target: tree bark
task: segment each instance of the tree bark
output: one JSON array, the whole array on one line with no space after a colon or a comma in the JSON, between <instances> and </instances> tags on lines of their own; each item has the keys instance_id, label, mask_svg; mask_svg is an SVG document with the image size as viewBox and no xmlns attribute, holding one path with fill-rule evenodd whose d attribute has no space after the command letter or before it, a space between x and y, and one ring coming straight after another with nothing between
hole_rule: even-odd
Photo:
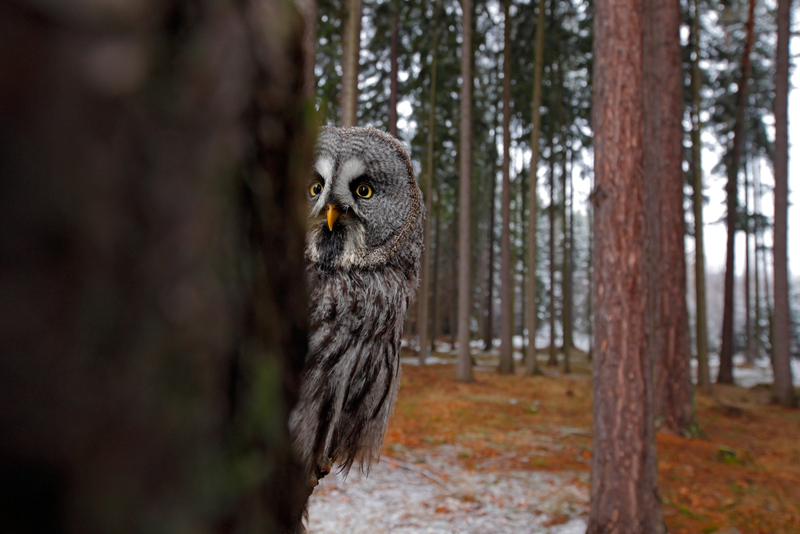
<instances>
[{"instance_id":1,"label":"tree bark","mask_svg":"<svg viewBox=\"0 0 800 534\"><path fill-rule=\"evenodd\" d=\"M791 0L778 0L778 36L776 66L775 112L776 126L775 159L774 165L775 179L775 219L773 260L774 264L774 355L773 359L774 381L772 396L774 402L787 406L795 405L797 401L793 387L790 354L791 323L790 319L787 246L788 174L788 103L789 49L791 14Z\"/></svg>"},{"instance_id":2,"label":"tree bark","mask_svg":"<svg viewBox=\"0 0 800 534\"><path fill-rule=\"evenodd\" d=\"M720 364L717 382L732 384L733 380L734 311L735 235L738 210L738 179L744 135L744 126L747 102L747 91L751 69L751 60L750 55L754 40L754 20L755 0L749 0L749 8L746 29L746 39L742 57L740 82L738 86L736 114L733 132L733 143L727 169L728 182L726 187L727 201L726 227L727 225L726 266L724 288L725 292L720 357Z\"/></svg>"},{"instance_id":3,"label":"tree bark","mask_svg":"<svg viewBox=\"0 0 800 534\"><path fill-rule=\"evenodd\" d=\"M699 67L699 16L697 0L693 0L692 29L693 51L691 80L692 156L692 175L693 195L692 200L694 219L695 241L695 287L696 309L696 355L698 366L698 386L704 394L712 394L708 355L707 311L706 304L706 275L704 246L703 199L703 175L701 157L702 148L700 115L702 78Z\"/></svg>"},{"instance_id":4,"label":"tree bark","mask_svg":"<svg viewBox=\"0 0 800 534\"><path fill-rule=\"evenodd\" d=\"M440 248L441 240L440 236L441 220L438 196L432 200L435 207L432 215L435 219L434 223L433 264L433 271L432 278L433 286L432 290L431 317L430 353L433 353L435 349L435 343L440 331L439 289L440 287L439 280Z\"/></svg>"},{"instance_id":5,"label":"tree bark","mask_svg":"<svg viewBox=\"0 0 800 534\"><path fill-rule=\"evenodd\" d=\"M562 275L564 288L563 293L562 319L563 327L563 340L562 344L564 363L564 374L571 374L570 354L574 346L573 335L573 321L572 317L573 307L572 268L573 242L573 228L571 170L570 165L571 151L567 145L567 156L565 166L564 191L562 207L565 235L563 247L563 262Z\"/></svg>"},{"instance_id":6,"label":"tree bark","mask_svg":"<svg viewBox=\"0 0 800 534\"><path fill-rule=\"evenodd\" d=\"M16 532L294 532L309 492L291 449L287 427L307 346L307 302L304 279L305 191L311 147L307 110L302 19L289 2L173 0L155 3L88 2L84 4L0 1L0 131L0 325L0 492L4 505L3 528ZM264 135L261 124L270 124L281 135Z\"/></svg>"},{"instance_id":7,"label":"tree bark","mask_svg":"<svg viewBox=\"0 0 800 534\"><path fill-rule=\"evenodd\" d=\"M358 107L358 85L362 7L362 0L347 0L347 10L343 42L342 65L343 72L342 79L342 86L340 98L340 126L347 127L356 126L358 121L357 113Z\"/></svg>"},{"instance_id":8,"label":"tree bark","mask_svg":"<svg viewBox=\"0 0 800 534\"><path fill-rule=\"evenodd\" d=\"M389 133L397 138L397 129L398 115L397 111L398 97L398 48L399 26L399 4L398 0L394 0L392 6L391 36L390 39L390 91L389 114ZM434 34L438 33L438 26L436 23ZM436 47L436 38L434 38L434 56ZM429 226L426 235L426 239L429 235ZM436 8L434 2L434 10Z\"/></svg>"},{"instance_id":9,"label":"tree bark","mask_svg":"<svg viewBox=\"0 0 800 534\"><path fill-rule=\"evenodd\" d=\"M498 372L506 374L513 373L512 318L513 295L512 264L510 244L511 226L511 211L510 207L511 195L510 170L510 133L511 91L510 38L510 0L504 0L504 39L503 62L503 143L502 178L501 212L502 216L501 239L501 343Z\"/></svg>"},{"instance_id":10,"label":"tree bark","mask_svg":"<svg viewBox=\"0 0 800 534\"><path fill-rule=\"evenodd\" d=\"M538 330L536 301L537 297L536 284L537 259L538 203L537 189L538 181L539 141L541 126L541 95L543 68L543 57L545 26L545 0L539 0L538 4L532 97L532 125L530 143L531 153L529 191L528 266L528 283L527 316L528 342L526 358L526 372L530 375L541 374L536 357L536 335Z\"/></svg>"},{"instance_id":11,"label":"tree bark","mask_svg":"<svg viewBox=\"0 0 800 534\"><path fill-rule=\"evenodd\" d=\"M751 177L752 171L748 172L748 167L752 167L752 162L745 164L744 169L745 181L744 185L745 199L744 211L745 229L745 268L743 284L743 288L745 304L745 333L746 343L745 356L747 364L751 366L754 365L756 358L756 352L753 332L751 286L751 237L753 233L752 226L753 217L750 211L750 203Z\"/></svg>"},{"instance_id":12,"label":"tree bark","mask_svg":"<svg viewBox=\"0 0 800 534\"><path fill-rule=\"evenodd\" d=\"M684 242L685 227L683 204L683 128L681 122L683 114L683 80L679 31L681 19L680 5L672 0L651 0L645 7L643 50L644 98L644 172L645 210L648 215L645 221L645 243L647 248L648 338L648 353L655 367L655 403L656 417L662 429L678 434L686 433L694 423L693 397L690 362L690 341L686 300L686 272Z\"/></svg>"},{"instance_id":13,"label":"tree bark","mask_svg":"<svg viewBox=\"0 0 800 534\"><path fill-rule=\"evenodd\" d=\"M418 345L419 349L418 356L420 365L424 365L426 357L429 353L428 342L428 313L430 278L430 215L424 221L424 242L426 246L421 259L421 266L420 287L418 297ZM424 185L424 197L427 213L431 214L431 201L433 192L434 168L435 105L436 99L438 56L438 24L434 23L435 28L433 36L433 46L430 81L427 151L427 162L426 179ZM396 69L396 17L394 21L393 36L393 69ZM395 105L389 109L394 109L394 123L396 131L396 76L393 75L393 83L395 94ZM434 2L434 19L438 23L438 2ZM390 119L390 127L392 123Z\"/></svg>"},{"instance_id":14,"label":"tree bark","mask_svg":"<svg viewBox=\"0 0 800 534\"><path fill-rule=\"evenodd\" d=\"M497 169L495 156L491 166L490 203L489 225L488 232L488 247L487 306L487 314L485 331L484 336L484 351L489 351L493 349L494 321L494 314L495 246L494 239L495 233L496 173ZM499 113L495 113L495 122L493 126L493 146L497 147L497 128L496 119ZM495 110L499 109L499 101L496 105Z\"/></svg>"},{"instance_id":15,"label":"tree bark","mask_svg":"<svg viewBox=\"0 0 800 534\"><path fill-rule=\"evenodd\" d=\"M556 337L555 330L556 318L555 295L555 280L556 264L555 255L556 251L555 244L555 220L556 192L555 185L556 153L555 149L557 141L556 141L555 133L551 144L549 186L550 192L550 200L548 208L549 232L548 240L549 254L549 290L548 315L550 335L549 354L547 366L558 366L556 347Z\"/></svg>"},{"instance_id":16,"label":"tree bark","mask_svg":"<svg viewBox=\"0 0 800 534\"><path fill-rule=\"evenodd\" d=\"M587 533L661 534L665 532L659 498L654 428L653 366L647 350L646 296L643 187L643 62L642 52L644 4L637 0L599 0L595 3L593 127L595 186L593 197L595 220L594 285L594 316L595 328L593 370L593 444L590 511Z\"/></svg>"},{"instance_id":17,"label":"tree bark","mask_svg":"<svg viewBox=\"0 0 800 534\"><path fill-rule=\"evenodd\" d=\"M471 261L470 238L470 217L472 162L472 116L471 112L472 98L472 0L461 0L462 12L461 75L462 80L460 110L461 114L460 125L459 233L458 274L458 332L459 348L456 375L458 381L471 382L473 378L469 343L470 342L469 318L471 307L471 286L470 267Z\"/></svg>"}]
</instances>

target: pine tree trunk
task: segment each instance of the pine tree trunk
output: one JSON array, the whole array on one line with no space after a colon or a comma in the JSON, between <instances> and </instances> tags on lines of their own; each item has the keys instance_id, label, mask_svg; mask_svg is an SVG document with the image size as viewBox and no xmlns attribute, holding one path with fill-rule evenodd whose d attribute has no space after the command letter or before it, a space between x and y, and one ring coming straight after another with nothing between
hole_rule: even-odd
<instances>
[{"instance_id":1,"label":"pine tree trunk","mask_svg":"<svg viewBox=\"0 0 800 534\"><path fill-rule=\"evenodd\" d=\"M756 358L753 330L751 288L751 257L752 217L750 211L750 206L749 199L751 187L750 173L748 171L747 163L744 168L745 172L745 182L744 186L745 196L744 214L745 218L745 270L743 284L745 307L745 326L746 346L745 355L748 366L753 366Z\"/></svg>"},{"instance_id":2,"label":"pine tree trunk","mask_svg":"<svg viewBox=\"0 0 800 534\"><path fill-rule=\"evenodd\" d=\"M503 98L503 147L501 211L502 216L501 237L501 340L500 355L498 371L502 373L513 373L513 358L512 335L513 325L512 313L513 299L511 253L510 247L511 219L510 148L511 81L510 48L510 0L504 0Z\"/></svg>"},{"instance_id":3,"label":"pine tree trunk","mask_svg":"<svg viewBox=\"0 0 800 534\"><path fill-rule=\"evenodd\" d=\"M548 207L548 219L549 223L548 228L549 234L548 238L549 254L549 290L548 313L550 336L548 366L557 366L558 364L556 349L555 322L556 315L555 300L555 270L556 272L555 260L555 167L556 158L555 151L556 141L554 137L551 146L549 183L550 201Z\"/></svg>"},{"instance_id":4,"label":"pine tree trunk","mask_svg":"<svg viewBox=\"0 0 800 534\"><path fill-rule=\"evenodd\" d=\"M754 20L755 0L750 0L746 30L746 40L741 63L741 75L738 87L736 115L733 132L733 143L727 169L728 181L726 188L727 200L726 224L727 228L726 265L724 288L725 289L719 373L717 379L718 383L733 383L734 308L735 236L738 207L738 179L744 135L744 123L746 115L747 93L751 68L751 60L750 55L754 40Z\"/></svg>"},{"instance_id":5,"label":"pine tree trunk","mask_svg":"<svg viewBox=\"0 0 800 534\"><path fill-rule=\"evenodd\" d=\"M451 223L451 253L450 260L451 274L450 279L447 311L448 331L450 335L450 340L451 350L455 351L458 331L457 327L458 323L458 295L459 291L458 280L458 257L457 253L458 235L458 227L455 223ZM470 367L470 376L471 374L471 365Z\"/></svg>"},{"instance_id":6,"label":"pine tree trunk","mask_svg":"<svg viewBox=\"0 0 800 534\"><path fill-rule=\"evenodd\" d=\"M590 510L587 533L660 534L665 532L659 498L654 428L653 366L647 350L646 295L643 188L643 76L642 72L643 4L636 0L598 0L595 4L593 107L595 187L593 197L595 221L594 284L594 314L595 328L593 368L593 443Z\"/></svg>"},{"instance_id":7,"label":"pine tree trunk","mask_svg":"<svg viewBox=\"0 0 800 534\"><path fill-rule=\"evenodd\" d=\"M423 228L425 248L421 261L420 289L418 295L418 356L420 365L424 365L428 352L428 314L430 279L430 215L425 220ZM438 24L435 24L433 39L433 46L429 92L429 105L426 178L424 185L424 197L427 213L431 214L431 202L433 191L434 171L433 173L434 160L435 112L437 81L438 53ZM397 19L395 14L393 33L393 69L396 69L396 33ZM393 90L395 94L395 105L389 109L394 109L394 123L396 131L396 76L392 76ZM434 2L435 22L438 22L438 2Z\"/></svg>"},{"instance_id":8,"label":"pine tree trunk","mask_svg":"<svg viewBox=\"0 0 800 534\"><path fill-rule=\"evenodd\" d=\"M398 0L394 0L392 6L392 14L390 44L390 88L389 111L389 133L395 137L398 135L397 130L398 115L397 111L398 97L398 45L399 23L399 4ZM433 45L434 55L434 66L435 64L435 59L437 40L435 36ZM429 226L425 235L425 244L429 236L430 231ZM434 35L438 34L438 25L435 25Z\"/></svg>"},{"instance_id":9,"label":"pine tree trunk","mask_svg":"<svg viewBox=\"0 0 800 534\"><path fill-rule=\"evenodd\" d=\"M563 303L562 321L563 325L563 341L564 373L568 375L571 371L570 360L570 353L574 346L573 335L573 321L572 317L573 305L572 270L573 223L571 191L571 170L569 164L571 156L571 150L567 146L567 157L565 165L564 196L562 208L565 232L565 237L563 247Z\"/></svg>"},{"instance_id":10,"label":"pine tree trunk","mask_svg":"<svg viewBox=\"0 0 800 534\"><path fill-rule=\"evenodd\" d=\"M702 146L701 139L700 107L701 105L700 94L702 79L699 67L699 16L697 0L693 0L692 33L694 57L692 59L691 94L692 107L691 111L692 123L692 175L693 195L692 199L695 229L695 287L696 309L696 354L698 366L698 385L701 391L706 394L712 393L708 356L708 345L706 295L706 282L703 211L703 175L701 157Z\"/></svg>"},{"instance_id":11,"label":"pine tree trunk","mask_svg":"<svg viewBox=\"0 0 800 534\"><path fill-rule=\"evenodd\" d=\"M759 261L760 251L760 242L759 235L761 232L761 225L757 224L754 228L753 234L754 244L754 287L755 319L754 330L757 358L762 357L764 347L763 340L762 317L761 306L762 298L761 285L762 275ZM753 182L754 210L757 213L761 213L760 182L760 165L757 164Z\"/></svg>"},{"instance_id":12,"label":"pine tree trunk","mask_svg":"<svg viewBox=\"0 0 800 534\"><path fill-rule=\"evenodd\" d=\"M539 0L538 6L534 65L534 75L532 95L532 126L530 143L531 153L529 191L528 266L528 290L527 311L528 349L526 356L526 372L530 375L541 374L536 357L537 311L536 301L537 297L536 284L537 258L538 204L537 187L538 183L539 141L541 126L541 95L543 68L543 57L545 26L545 0Z\"/></svg>"},{"instance_id":13,"label":"pine tree trunk","mask_svg":"<svg viewBox=\"0 0 800 534\"><path fill-rule=\"evenodd\" d=\"M589 291L587 297L588 325L589 347L587 355L587 360L592 361L593 357L594 335L594 301L593 297L594 293L593 282L594 277L593 272L594 240L594 224L593 207L590 201L587 211L589 229L588 236L589 243L588 246L588 259L586 272L589 278ZM592 178L592 185L591 190L594 191L594 181Z\"/></svg>"},{"instance_id":14,"label":"pine tree trunk","mask_svg":"<svg viewBox=\"0 0 800 534\"><path fill-rule=\"evenodd\" d=\"M3 503L3 529L16 532L294 532L309 490L292 453L287 426L307 345L307 306L304 275L305 196L312 133L307 131L303 21L292 4L270 0L171 1L160 3L55 3L22 1L0 2L0 228L0 407L0 494L14 499ZM274 124L283 136L259 136L258 124Z\"/></svg>"},{"instance_id":15,"label":"pine tree trunk","mask_svg":"<svg viewBox=\"0 0 800 534\"><path fill-rule=\"evenodd\" d=\"M527 208L526 187L527 189L527 177L522 172L518 176L518 193L515 201L518 207L518 217L516 223L518 229L517 242L521 246L515 247L518 251L514 256L514 260L516 264L520 265L519 280L519 292L520 296L519 307L519 329L523 351L526 343L525 334L525 327L527 323L526 316L526 281L527 277L525 269L525 265L527 250L525 215Z\"/></svg>"},{"instance_id":16,"label":"pine tree trunk","mask_svg":"<svg viewBox=\"0 0 800 534\"><path fill-rule=\"evenodd\" d=\"M765 299L765 304L767 315L767 340L768 354L774 368L774 333L773 329L774 323L773 305L770 298L773 294L770 283L767 261L767 247L764 242L764 228L757 235L757 250L761 250L761 257ZM758 196L761 196L761 191Z\"/></svg>"},{"instance_id":17,"label":"pine tree trunk","mask_svg":"<svg viewBox=\"0 0 800 534\"><path fill-rule=\"evenodd\" d=\"M487 310L487 314L484 338L484 351L488 351L492 350L493 346L494 324L493 326L494 310L494 285L495 272L494 268L495 258L494 252L495 248L494 239L495 233L496 169L496 158L494 158L492 166L490 190L490 207L488 237L488 253L487 302L486 306ZM497 147L497 129L496 124L493 130L493 146ZM495 117L499 114L495 113Z\"/></svg>"},{"instance_id":18,"label":"pine tree trunk","mask_svg":"<svg viewBox=\"0 0 800 534\"><path fill-rule=\"evenodd\" d=\"M470 269L471 261L470 238L470 218L472 163L472 34L472 0L461 0L462 13L461 76L462 81L460 109L461 115L460 131L459 226L458 281L458 332L459 348L456 375L457 381L468 382L473 381L471 357L469 345L470 341L469 318L471 306L471 284Z\"/></svg>"},{"instance_id":19,"label":"pine tree trunk","mask_svg":"<svg viewBox=\"0 0 800 534\"><path fill-rule=\"evenodd\" d=\"M778 0L778 36L776 70L775 110L776 128L775 157L775 218L773 259L774 263L774 348L773 367L775 379L772 395L773 401L786 406L796 405L796 400L793 387L790 354L791 323L790 319L787 250L788 173L788 98L789 50L791 11L791 0Z\"/></svg>"},{"instance_id":20,"label":"pine tree trunk","mask_svg":"<svg viewBox=\"0 0 800 534\"><path fill-rule=\"evenodd\" d=\"M340 127L357 126L359 57L360 53L360 41L362 10L362 0L347 0L347 6L345 27L343 39L343 46L342 67L343 71L342 80L342 88L340 98Z\"/></svg>"},{"instance_id":21,"label":"pine tree trunk","mask_svg":"<svg viewBox=\"0 0 800 534\"><path fill-rule=\"evenodd\" d=\"M439 281L440 245L441 241L440 237L441 219L438 203L438 196L432 200L435 207L432 215L435 219L434 223L433 264L433 271L432 278L433 286L432 290L431 317L430 353L433 353L435 349L435 342L440 333L440 317L439 302L440 286Z\"/></svg>"},{"instance_id":22,"label":"pine tree trunk","mask_svg":"<svg viewBox=\"0 0 800 534\"><path fill-rule=\"evenodd\" d=\"M647 216L645 223L645 237L647 265L646 273L648 298L648 353L655 367L655 410L662 429L678 434L684 434L694 422L693 396L690 361L690 341L686 300L686 272L684 242L685 227L683 203L683 130L681 122L683 114L683 85L681 51L679 37L680 5L672 0L652 0L646 4L643 47L644 101L644 199Z\"/></svg>"}]
</instances>

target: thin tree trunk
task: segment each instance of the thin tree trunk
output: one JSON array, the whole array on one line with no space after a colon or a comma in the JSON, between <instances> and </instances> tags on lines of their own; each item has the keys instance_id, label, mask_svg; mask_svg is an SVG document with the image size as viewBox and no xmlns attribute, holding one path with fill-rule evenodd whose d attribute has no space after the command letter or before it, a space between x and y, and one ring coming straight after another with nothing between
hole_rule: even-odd
<instances>
[{"instance_id":1,"label":"thin tree trunk","mask_svg":"<svg viewBox=\"0 0 800 534\"><path fill-rule=\"evenodd\" d=\"M473 380L469 341L470 343L469 317L471 309L471 286L470 267L471 261L470 238L470 214L472 167L472 68L472 0L461 0L462 10L461 78L462 80L460 109L461 113L460 136L459 225L459 258L458 287L459 292L458 311L458 327L459 349L456 374L456 379L465 383Z\"/></svg>"},{"instance_id":2,"label":"thin tree trunk","mask_svg":"<svg viewBox=\"0 0 800 534\"><path fill-rule=\"evenodd\" d=\"M458 294L459 290L458 283L458 259L457 254L458 232L458 226L453 222L451 230L451 247L452 255L450 261L451 272L450 283L450 301L447 314L450 339L451 350L456 350L456 343L458 332L457 326L458 324Z\"/></svg>"},{"instance_id":3,"label":"thin tree trunk","mask_svg":"<svg viewBox=\"0 0 800 534\"><path fill-rule=\"evenodd\" d=\"M745 184L744 182L745 202L744 208L745 222L745 269L743 285L745 304L745 326L746 346L745 355L748 366L753 366L756 358L753 330L751 288L751 248L752 222L753 218L750 212L750 202L749 202L751 187L750 173L747 168L752 166L752 162L744 165Z\"/></svg>"},{"instance_id":4,"label":"thin tree trunk","mask_svg":"<svg viewBox=\"0 0 800 534\"><path fill-rule=\"evenodd\" d=\"M555 207L556 197L555 186L556 152L555 148L557 143L555 133L551 144L550 163L550 173L549 178L550 200L548 208L548 217L549 223L548 228L549 234L548 238L549 256L549 290L548 315L550 335L549 354L547 366L558 366L556 349L555 318L556 318L555 297L555 273L556 269L555 254Z\"/></svg>"},{"instance_id":5,"label":"thin tree trunk","mask_svg":"<svg viewBox=\"0 0 800 534\"><path fill-rule=\"evenodd\" d=\"M595 328L593 371L593 443L590 508L587 533L642 534L663 534L665 530L659 498L654 419L653 366L647 350L646 297L643 188L643 75L642 71L643 3L636 0L596 0L595 7L593 106L595 187L593 197L595 211L596 247L594 256Z\"/></svg>"},{"instance_id":6,"label":"thin tree trunk","mask_svg":"<svg viewBox=\"0 0 800 534\"><path fill-rule=\"evenodd\" d=\"M432 294L431 313L432 317L431 322L430 351L432 354L435 349L435 342L440 333L440 327L439 292L439 280L440 248L441 239L440 238L440 226L441 219L439 205L438 194L434 200L436 204L435 210L433 214L435 218L434 227L434 241L433 272L432 278L433 284Z\"/></svg>"},{"instance_id":7,"label":"thin tree trunk","mask_svg":"<svg viewBox=\"0 0 800 534\"><path fill-rule=\"evenodd\" d=\"M162 3L55 3L20 0L0 3L0 229L0 442L0 492L3 496L2 530L12 532L265 532L296 531L309 488L292 453L287 424L307 346L307 304L304 263L305 195L313 133L307 130L306 63L302 19L292 3L270 0L219 0L211 11L200 0ZM273 124L282 136L259 136L259 124Z\"/></svg>"},{"instance_id":8,"label":"thin tree trunk","mask_svg":"<svg viewBox=\"0 0 800 534\"><path fill-rule=\"evenodd\" d=\"M774 287L774 348L773 367L775 379L772 394L773 401L786 406L795 405L797 401L793 388L790 350L791 328L789 300L787 244L788 179L788 96L789 56L791 12L791 0L778 0L778 36L776 70L775 110L776 128L775 157L775 217L773 257L775 282Z\"/></svg>"},{"instance_id":9,"label":"thin tree trunk","mask_svg":"<svg viewBox=\"0 0 800 534\"><path fill-rule=\"evenodd\" d=\"M767 247L764 242L764 231L763 227L757 235L757 250L761 250L761 259L764 285L765 305L767 316L767 345L769 358L774 367L774 359L773 304L769 297L773 295L770 283L767 256ZM759 199L763 195L759 187Z\"/></svg>"},{"instance_id":10,"label":"thin tree trunk","mask_svg":"<svg viewBox=\"0 0 800 534\"><path fill-rule=\"evenodd\" d=\"M494 269L495 257L494 251L495 231L495 208L496 186L496 158L493 158L491 169L490 200L490 207L488 237L488 278L487 282L488 286L487 291L487 314L484 338L484 351L488 351L492 350L493 346L494 324L493 326L494 310L494 283L495 273ZM495 124L493 128L493 147L497 147L497 125ZM495 119L500 113L495 113ZM498 104L495 108L499 108Z\"/></svg>"},{"instance_id":11,"label":"thin tree trunk","mask_svg":"<svg viewBox=\"0 0 800 534\"><path fill-rule=\"evenodd\" d=\"M390 41L390 88L389 111L389 133L395 137L398 135L397 130L398 115L397 111L398 97L398 45L399 23L399 11L400 9L399 0L393 0L392 9L391 34ZM435 66L435 60L437 40L436 36L438 32L438 24L435 24L433 50L434 48L434 59L433 63ZM429 225L426 221L427 226L427 230L425 234L425 244L429 237L430 229ZM436 4L434 1L434 10L436 10Z\"/></svg>"},{"instance_id":12,"label":"thin tree trunk","mask_svg":"<svg viewBox=\"0 0 800 534\"><path fill-rule=\"evenodd\" d=\"M698 386L703 393L711 394L712 390L708 358L708 345L706 295L706 276L704 247L703 198L703 174L701 160L702 143L701 138L700 106L701 106L700 94L702 79L699 67L699 17L697 0L693 0L692 31L693 49L691 85L692 149L692 173L693 195L692 199L695 229L695 287L696 309L696 345L698 369Z\"/></svg>"},{"instance_id":13,"label":"thin tree trunk","mask_svg":"<svg viewBox=\"0 0 800 534\"><path fill-rule=\"evenodd\" d=\"M753 282L754 290L754 319L753 330L755 359L758 360L762 355L762 330L761 325L762 321L761 310L761 300L762 300L760 287L761 283L761 274L759 264L758 239L757 234L758 230L754 226L753 233L753 264L754 278ZM756 202L755 197L755 183L754 186L754 211Z\"/></svg>"},{"instance_id":14,"label":"thin tree trunk","mask_svg":"<svg viewBox=\"0 0 800 534\"><path fill-rule=\"evenodd\" d=\"M526 358L526 372L530 375L541 374L536 357L537 311L536 301L537 297L536 277L537 263L538 199L537 195L539 152L539 139L541 127L541 93L543 69L543 57L545 26L545 0L539 0L538 6L534 65L534 75L532 95L532 126L530 142L531 153L529 191L528 265L528 283L529 291L527 305L528 348Z\"/></svg>"},{"instance_id":15,"label":"thin tree trunk","mask_svg":"<svg viewBox=\"0 0 800 534\"><path fill-rule=\"evenodd\" d=\"M517 225L519 233L517 242L521 244L517 249L517 253L515 256L515 262L520 266L519 275L520 300L519 311L519 329L522 342L522 351L523 355L526 342L525 328L526 324L526 280L527 278L525 268L527 249L525 214L527 207L526 191L527 185L527 178L523 172L518 175L518 191L517 202L519 207Z\"/></svg>"},{"instance_id":16,"label":"thin tree trunk","mask_svg":"<svg viewBox=\"0 0 800 534\"><path fill-rule=\"evenodd\" d=\"M431 202L433 191L434 171L434 156L435 112L437 81L438 53L438 2L434 1L434 23L433 45L429 91L429 106L427 152L427 164L426 179L424 185L424 196L427 213L431 213ZM422 256L421 265L420 287L418 297L418 356L420 365L424 365L428 352L428 315L430 276L430 215L424 222L424 242L426 246ZM396 38L397 14L395 13L393 36L393 69L396 69ZM394 119L396 128L396 93L395 96L395 105L391 109L395 110ZM393 76L393 90L396 91L396 76Z\"/></svg>"},{"instance_id":17,"label":"thin tree trunk","mask_svg":"<svg viewBox=\"0 0 800 534\"><path fill-rule=\"evenodd\" d=\"M513 297L512 276L512 265L510 245L511 223L511 211L510 207L511 195L510 170L510 120L511 76L510 53L510 0L504 0L504 36L503 67L503 140L502 182L501 211L502 215L501 238L501 345L498 372L503 373L513 373L512 318Z\"/></svg>"},{"instance_id":18,"label":"thin tree trunk","mask_svg":"<svg viewBox=\"0 0 800 534\"><path fill-rule=\"evenodd\" d=\"M587 209L587 213L589 229L589 235L587 271L589 290L587 297L588 303L587 307L588 315L588 326L589 346L587 356L588 361L592 361L593 357L594 337L594 317L593 308L594 304L593 295L594 295L593 272L594 240L594 223L593 206L590 201ZM592 186L590 190L594 191L594 181L592 177Z\"/></svg>"},{"instance_id":19,"label":"thin tree trunk","mask_svg":"<svg viewBox=\"0 0 800 534\"><path fill-rule=\"evenodd\" d=\"M347 8L343 46L342 66L343 70L342 81L342 90L340 98L340 125L345 127L357 125L358 88L361 22L362 16L362 0L347 0Z\"/></svg>"},{"instance_id":20,"label":"thin tree trunk","mask_svg":"<svg viewBox=\"0 0 800 534\"><path fill-rule=\"evenodd\" d=\"M563 326L563 340L562 344L564 361L564 373L568 375L571 371L570 360L570 353L574 346L573 335L573 324L572 313L573 309L572 268L573 224L572 205L571 170L569 165L571 157L571 151L567 145L567 156L565 166L563 212L564 227L566 232L563 249L563 302L562 320Z\"/></svg>"},{"instance_id":21,"label":"thin tree trunk","mask_svg":"<svg viewBox=\"0 0 800 534\"><path fill-rule=\"evenodd\" d=\"M746 114L747 92L751 69L751 60L750 55L754 40L754 13L756 0L750 0L746 30L746 38L741 65L741 75L738 87L736 115L733 132L733 144L727 170L728 182L726 187L728 212L726 216L727 235L725 285L725 289L719 373L717 379L718 383L733 383L734 310L735 237L738 208L738 179L744 135L744 123Z\"/></svg>"},{"instance_id":22,"label":"thin tree trunk","mask_svg":"<svg viewBox=\"0 0 800 534\"><path fill-rule=\"evenodd\" d=\"M754 266L755 278L754 282L755 288L755 329L757 357L760 358L763 354L764 349L763 336L763 325L761 305L763 299L762 296L761 286L763 277L759 257L761 253L760 242L759 236L762 231L762 226L759 222L754 228ZM754 213L762 213L761 206L760 169L760 163L757 162L754 174L753 192L754 196Z\"/></svg>"},{"instance_id":23,"label":"thin tree trunk","mask_svg":"<svg viewBox=\"0 0 800 534\"><path fill-rule=\"evenodd\" d=\"M648 353L655 367L655 403L656 417L663 429L678 434L686 433L694 423L694 414L690 359L690 341L686 300L686 272L684 242L685 228L683 202L683 130L681 122L683 111L683 77L679 33L681 17L679 4L673 0L652 0L645 5L645 22L643 46L644 104L644 162L645 242L647 253Z\"/></svg>"}]
</instances>

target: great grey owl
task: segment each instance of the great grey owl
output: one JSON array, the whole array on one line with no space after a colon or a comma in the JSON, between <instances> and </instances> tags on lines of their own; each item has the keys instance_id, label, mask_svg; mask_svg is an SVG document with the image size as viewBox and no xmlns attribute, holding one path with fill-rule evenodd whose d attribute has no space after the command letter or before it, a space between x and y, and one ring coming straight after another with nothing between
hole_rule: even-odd
<instances>
[{"instance_id":1,"label":"great grey owl","mask_svg":"<svg viewBox=\"0 0 800 534\"><path fill-rule=\"evenodd\" d=\"M409 303L418 285L425 208L409 157L398 139L373 128L323 128L318 135L313 177L308 186L310 212L306 253L310 298L310 336L298 403L290 418L290 426L297 451L312 487L337 463L345 474L357 461L364 470L378 455L399 385L401 335Z\"/></svg>"}]
</instances>

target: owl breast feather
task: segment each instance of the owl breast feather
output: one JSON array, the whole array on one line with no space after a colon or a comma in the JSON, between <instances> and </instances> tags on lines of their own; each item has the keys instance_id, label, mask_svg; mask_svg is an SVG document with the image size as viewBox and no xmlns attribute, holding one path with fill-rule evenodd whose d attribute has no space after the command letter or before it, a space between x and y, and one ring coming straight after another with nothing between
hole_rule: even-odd
<instances>
[{"instance_id":1,"label":"owl breast feather","mask_svg":"<svg viewBox=\"0 0 800 534\"><path fill-rule=\"evenodd\" d=\"M379 270L356 270L328 272L312 266L308 272L312 289L311 335L299 401L291 420L297 448L313 482L327 471L331 464L338 464L345 473L357 462L366 470L371 461L378 456L392 407L396 397L400 378L400 342L409 300L416 287L402 271L389 266Z\"/></svg>"}]
</instances>

